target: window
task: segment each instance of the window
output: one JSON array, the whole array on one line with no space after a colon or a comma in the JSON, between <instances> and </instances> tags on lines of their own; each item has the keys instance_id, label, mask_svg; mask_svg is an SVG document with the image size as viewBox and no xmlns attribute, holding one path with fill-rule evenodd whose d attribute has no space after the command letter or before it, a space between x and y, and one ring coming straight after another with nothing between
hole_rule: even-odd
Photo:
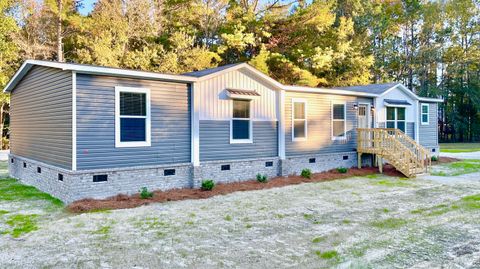
<instances>
[{"instance_id":1,"label":"window","mask_svg":"<svg viewBox=\"0 0 480 269\"><path fill-rule=\"evenodd\" d=\"M250 114L250 100L233 100L233 107L231 125L231 143L252 143L252 132Z\"/></svg>"},{"instance_id":2,"label":"window","mask_svg":"<svg viewBox=\"0 0 480 269\"><path fill-rule=\"evenodd\" d=\"M93 182L104 182L108 180L108 175L104 174L100 174L102 175L93 175Z\"/></svg>"},{"instance_id":3,"label":"window","mask_svg":"<svg viewBox=\"0 0 480 269\"><path fill-rule=\"evenodd\" d=\"M273 162L272 161L268 161L265 163L265 167L273 167Z\"/></svg>"},{"instance_id":4,"label":"window","mask_svg":"<svg viewBox=\"0 0 480 269\"><path fill-rule=\"evenodd\" d=\"M293 105L292 134L292 140L295 141L302 141L306 140L307 136L307 110L306 101L301 99L293 99L292 101Z\"/></svg>"},{"instance_id":5,"label":"window","mask_svg":"<svg viewBox=\"0 0 480 269\"><path fill-rule=\"evenodd\" d=\"M150 146L150 93L149 89L138 88L116 87L116 93L115 114L116 118L115 122L116 134L116 147L129 147Z\"/></svg>"},{"instance_id":6,"label":"window","mask_svg":"<svg viewBox=\"0 0 480 269\"><path fill-rule=\"evenodd\" d=\"M332 139L335 140L346 139L346 107L345 103L341 103L343 104L333 104L332 107Z\"/></svg>"},{"instance_id":7,"label":"window","mask_svg":"<svg viewBox=\"0 0 480 269\"><path fill-rule=\"evenodd\" d=\"M58 174L58 179L59 181L63 181L63 174L58 173L60 174Z\"/></svg>"},{"instance_id":8,"label":"window","mask_svg":"<svg viewBox=\"0 0 480 269\"><path fill-rule=\"evenodd\" d=\"M349 158L349 156L348 155L344 155L343 158L343 160L348 160Z\"/></svg>"},{"instance_id":9,"label":"window","mask_svg":"<svg viewBox=\"0 0 480 269\"><path fill-rule=\"evenodd\" d=\"M221 165L221 171L226 171L230 170L230 165Z\"/></svg>"},{"instance_id":10,"label":"window","mask_svg":"<svg viewBox=\"0 0 480 269\"><path fill-rule=\"evenodd\" d=\"M164 176L171 176L175 175L175 171L176 173L175 169L165 169L164 172Z\"/></svg>"},{"instance_id":11,"label":"window","mask_svg":"<svg viewBox=\"0 0 480 269\"><path fill-rule=\"evenodd\" d=\"M429 123L429 104L422 104L421 107L421 124L424 125L428 125Z\"/></svg>"},{"instance_id":12,"label":"window","mask_svg":"<svg viewBox=\"0 0 480 269\"><path fill-rule=\"evenodd\" d=\"M386 127L389 128L396 128L404 132L406 132L406 111L404 107L387 107L386 114L387 112L386 119Z\"/></svg>"},{"instance_id":13,"label":"window","mask_svg":"<svg viewBox=\"0 0 480 269\"><path fill-rule=\"evenodd\" d=\"M316 162L316 158L310 158L309 161L309 163L315 163Z\"/></svg>"}]
</instances>

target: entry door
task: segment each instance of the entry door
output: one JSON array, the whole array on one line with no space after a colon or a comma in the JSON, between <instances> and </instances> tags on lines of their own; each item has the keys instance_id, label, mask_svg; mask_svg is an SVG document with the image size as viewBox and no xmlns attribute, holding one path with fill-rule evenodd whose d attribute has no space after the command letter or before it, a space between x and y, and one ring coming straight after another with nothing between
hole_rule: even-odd
<instances>
[{"instance_id":1,"label":"entry door","mask_svg":"<svg viewBox=\"0 0 480 269\"><path fill-rule=\"evenodd\" d=\"M368 123L368 106L364 104L360 104L358 107L358 128L369 128Z\"/></svg>"}]
</instances>

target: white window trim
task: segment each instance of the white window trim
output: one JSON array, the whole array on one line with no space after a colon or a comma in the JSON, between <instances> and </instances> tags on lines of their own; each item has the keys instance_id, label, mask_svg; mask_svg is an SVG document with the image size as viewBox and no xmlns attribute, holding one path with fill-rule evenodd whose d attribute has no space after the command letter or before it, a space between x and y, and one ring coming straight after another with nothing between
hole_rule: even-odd
<instances>
[{"instance_id":1,"label":"white window trim","mask_svg":"<svg viewBox=\"0 0 480 269\"><path fill-rule=\"evenodd\" d=\"M307 100L302 98L292 98L292 102L291 107L292 105L291 112L292 110L291 117L291 123L292 121L291 127L292 141L307 141L308 135L308 115ZM305 121L304 129L305 137L298 137L298 138L294 136L294 121L295 123L294 113L295 103L304 103L304 107L305 111L304 110L305 117L304 121ZM297 120L301 120L299 119L297 119Z\"/></svg>"},{"instance_id":2,"label":"white window trim","mask_svg":"<svg viewBox=\"0 0 480 269\"><path fill-rule=\"evenodd\" d=\"M253 127L252 112L251 107L252 109L251 100L249 103L249 118L233 118L233 104L234 100L231 100L232 116L230 120L230 144L249 144L253 143L253 130L252 132ZM248 120L249 122L249 139L233 139L233 120Z\"/></svg>"},{"instance_id":3,"label":"white window trim","mask_svg":"<svg viewBox=\"0 0 480 269\"><path fill-rule=\"evenodd\" d=\"M115 147L121 148L122 147L147 147L151 146L151 108L150 89L144 88L140 88L124 87L116 86L115 89ZM131 118L146 118L146 141L124 142L120 140L121 136L120 121L120 92L146 93L146 116L125 116Z\"/></svg>"},{"instance_id":4,"label":"white window trim","mask_svg":"<svg viewBox=\"0 0 480 269\"><path fill-rule=\"evenodd\" d=\"M387 122L394 122L394 127L395 129L399 129L401 131L398 127L398 121L400 121L397 119L398 113L397 115L398 108L405 108L405 120L400 120L401 121L405 122L405 129L404 133L407 134L407 113L408 110L407 107L403 106L386 106L385 109L385 128L389 128L387 126ZM394 112L395 119L393 120L387 120L387 111L388 107L394 108L395 110L395 114Z\"/></svg>"},{"instance_id":5,"label":"white window trim","mask_svg":"<svg viewBox=\"0 0 480 269\"><path fill-rule=\"evenodd\" d=\"M420 115L421 113L420 117L421 125L427 125L431 124L429 122L429 112L430 114L429 104L423 103L421 105ZM427 114L426 112L427 118L427 122L424 122L423 120L423 116L425 113L423 111L423 107L427 107Z\"/></svg>"},{"instance_id":6,"label":"white window trim","mask_svg":"<svg viewBox=\"0 0 480 269\"><path fill-rule=\"evenodd\" d=\"M347 103L345 102L332 102L331 105L331 139L334 140L347 140L347 133L346 135L347 128L346 124L347 120ZM333 110L334 105L344 105L344 120L343 118L344 124L344 136L334 136L333 133L333 122L336 121L342 121L340 120L334 120L333 115Z\"/></svg>"}]
</instances>

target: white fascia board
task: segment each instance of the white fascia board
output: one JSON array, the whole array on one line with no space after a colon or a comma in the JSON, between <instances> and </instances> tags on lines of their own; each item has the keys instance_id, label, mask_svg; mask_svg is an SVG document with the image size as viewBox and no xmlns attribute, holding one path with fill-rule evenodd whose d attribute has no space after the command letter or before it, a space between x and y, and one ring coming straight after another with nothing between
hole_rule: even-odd
<instances>
[{"instance_id":1,"label":"white fascia board","mask_svg":"<svg viewBox=\"0 0 480 269\"><path fill-rule=\"evenodd\" d=\"M203 81L226 73L244 68L250 71L265 81L269 83L273 86L279 89L283 89L284 85L263 73L250 65L246 63L242 63L242 64L235 65L217 72L211 73L211 74L200 77L199 77L197 81Z\"/></svg>"},{"instance_id":2,"label":"white fascia board","mask_svg":"<svg viewBox=\"0 0 480 269\"><path fill-rule=\"evenodd\" d=\"M444 101L443 99L439 98L431 98L423 97L419 97L419 99L418 100L422 102L438 103L443 103Z\"/></svg>"},{"instance_id":3,"label":"white fascia board","mask_svg":"<svg viewBox=\"0 0 480 269\"><path fill-rule=\"evenodd\" d=\"M316 88L307 87L299 86L287 85L289 86L284 86L283 89L287 91L303 92L312 93L320 93L327 94L342 95L355 96L370 97L374 98L379 96L376 94L360 92L356 92L345 90L336 89Z\"/></svg>"},{"instance_id":4,"label":"white fascia board","mask_svg":"<svg viewBox=\"0 0 480 269\"><path fill-rule=\"evenodd\" d=\"M55 68L63 70L72 71L79 73L117 76L148 79L155 79L167 81L190 83L198 80L199 79L191 76L180 75L164 74L151 72L132 70L114 68L108 67L92 66L86 65L65 63L45 61L35 60L26 60L4 89L4 92L10 92L27 72L31 67L36 65L41 66Z\"/></svg>"}]
</instances>

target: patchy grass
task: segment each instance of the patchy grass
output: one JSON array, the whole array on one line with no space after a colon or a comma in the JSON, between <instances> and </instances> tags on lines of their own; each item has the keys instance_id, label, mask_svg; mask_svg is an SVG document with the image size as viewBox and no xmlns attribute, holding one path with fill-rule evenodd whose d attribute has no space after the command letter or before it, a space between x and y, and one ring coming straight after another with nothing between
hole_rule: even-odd
<instances>
[{"instance_id":1,"label":"patchy grass","mask_svg":"<svg viewBox=\"0 0 480 269\"><path fill-rule=\"evenodd\" d=\"M440 166L434 170L431 174L437 176L455 176L472 173L479 172L480 170L480 160L463 160L461 161L439 165Z\"/></svg>"},{"instance_id":2,"label":"patchy grass","mask_svg":"<svg viewBox=\"0 0 480 269\"><path fill-rule=\"evenodd\" d=\"M319 258L324 259L329 259L327 260L334 259L338 259L339 257L339 255L337 251L333 250L326 251L324 252L318 250L314 252Z\"/></svg>"},{"instance_id":3,"label":"patchy grass","mask_svg":"<svg viewBox=\"0 0 480 269\"><path fill-rule=\"evenodd\" d=\"M480 143L444 143L440 144L440 150L441 152L452 153L473 152L480 151Z\"/></svg>"},{"instance_id":4,"label":"patchy grass","mask_svg":"<svg viewBox=\"0 0 480 269\"><path fill-rule=\"evenodd\" d=\"M112 229L112 226L110 225L105 225L101 226L96 230L91 233L95 235L100 235L105 238L109 235Z\"/></svg>"},{"instance_id":5,"label":"patchy grass","mask_svg":"<svg viewBox=\"0 0 480 269\"><path fill-rule=\"evenodd\" d=\"M325 241L326 237L324 236L320 236L322 237L315 237L312 241L312 243L319 243Z\"/></svg>"},{"instance_id":6,"label":"patchy grass","mask_svg":"<svg viewBox=\"0 0 480 269\"><path fill-rule=\"evenodd\" d=\"M10 212L6 210L0 210L0 216L3 215L7 214Z\"/></svg>"},{"instance_id":7,"label":"patchy grass","mask_svg":"<svg viewBox=\"0 0 480 269\"><path fill-rule=\"evenodd\" d=\"M46 193L40 191L34 187L21 184L20 182L14 179L8 178L6 179L0 179L0 200L7 201L16 201L39 200L44 200L49 202L54 207L60 208L63 207L63 202L60 200Z\"/></svg>"},{"instance_id":8,"label":"patchy grass","mask_svg":"<svg viewBox=\"0 0 480 269\"><path fill-rule=\"evenodd\" d=\"M463 197L459 200L455 201L450 204L441 204L430 207L425 208L421 208L410 211L410 213L415 214L420 214L427 217L438 216L454 211L460 210L465 211L480 210L480 194L474 194L476 195L471 195Z\"/></svg>"},{"instance_id":9,"label":"patchy grass","mask_svg":"<svg viewBox=\"0 0 480 269\"><path fill-rule=\"evenodd\" d=\"M404 219L400 218L387 218L387 219L375 221L371 222L370 225L376 228L385 229L396 229L401 227L408 223L408 221Z\"/></svg>"},{"instance_id":10,"label":"patchy grass","mask_svg":"<svg viewBox=\"0 0 480 269\"><path fill-rule=\"evenodd\" d=\"M388 187L411 187L412 185L410 181L409 182L407 178L388 178L382 177L382 178L377 180L373 180L373 183L377 185L380 185Z\"/></svg>"},{"instance_id":11,"label":"patchy grass","mask_svg":"<svg viewBox=\"0 0 480 269\"><path fill-rule=\"evenodd\" d=\"M11 216L7 219L5 223L10 226L11 230L5 232L12 235L12 237L17 238L24 234L26 234L36 230L38 230L37 221L38 215L36 214L16 214Z\"/></svg>"}]
</instances>

